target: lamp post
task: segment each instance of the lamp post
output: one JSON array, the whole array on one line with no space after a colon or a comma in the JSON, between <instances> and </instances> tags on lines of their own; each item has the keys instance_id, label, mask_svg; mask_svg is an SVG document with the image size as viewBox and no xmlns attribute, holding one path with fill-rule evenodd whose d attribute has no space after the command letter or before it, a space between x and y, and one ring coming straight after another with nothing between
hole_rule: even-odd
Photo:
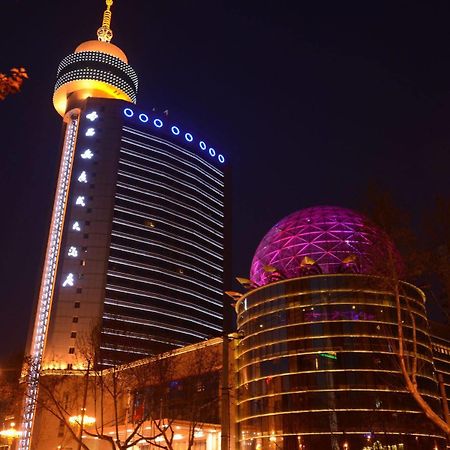
<instances>
[{"instance_id":1,"label":"lamp post","mask_svg":"<svg viewBox=\"0 0 450 450\"><path fill-rule=\"evenodd\" d=\"M7 443L7 446L8 450L10 450L15 439L17 439L21 436L21 432L15 429L15 424L16 423L12 422L10 424L10 428L6 429L0 431L0 436L5 439L6 439Z\"/></svg>"}]
</instances>

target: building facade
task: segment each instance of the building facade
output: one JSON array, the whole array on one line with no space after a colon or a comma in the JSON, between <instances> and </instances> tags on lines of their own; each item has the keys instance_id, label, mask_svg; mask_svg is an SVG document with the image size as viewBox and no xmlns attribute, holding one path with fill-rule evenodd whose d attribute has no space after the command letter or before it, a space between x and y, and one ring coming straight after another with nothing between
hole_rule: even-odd
<instances>
[{"instance_id":1,"label":"building facade","mask_svg":"<svg viewBox=\"0 0 450 450\"><path fill-rule=\"evenodd\" d=\"M401 264L388 237L362 216L346 209L329 207L316 207L297 212L279 222L267 233L257 250L252 264L251 275L254 288L242 296L236 304L239 341L237 348L237 431L240 448L259 449L339 449L366 450L445 449L446 443L443 434L427 419L406 388L399 364L399 340L396 299L393 281L387 272L401 273ZM425 297L422 291L409 283L398 282L407 364L411 367L415 341L417 348L417 381L422 395L435 411L441 411L440 392L433 362L433 351L425 308ZM414 336L411 317L414 317L416 340Z\"/></svg>"},{"instance_id":2,"label":"building facade","mask_svg":"<svg viewBox=\"0 0 450 450\"><path fill-rule=\"evenodd\" d=\"M53 102L56 110L63 117L63 137L60 150L61 158L41 285L26 352L29 357L27 393L24 407L23 434L19 449L27 450L30 445L41 370L82 370L86 368L86 352L95 345L101 351L95 362L103 368L166 351L221 335L223 331L223 292L228 274L225 252L228 228L227 196L229 169L227 158L203 137L164 116L146 112L135 107L138 83L136 74L123 51L111 42L111 0L106 0L107 6L97 40L85 42L59 64Z\"/></svg>"},{"instance_id":3,"label":"building facade","mask_svg":"<svg viewBox=\"0 0 450 450\"><path fill-rule=\"evenodd\" d=\"M88 337L90 330L98 326L101 333L100 346L103 366L166 351L222 334L223 320L222 298L224 275L225 212L225 158L210 147L203 149L206 143L166 119L147 114L127 103L115 99L87 99L80 109L80 125L75 145L73 165L58 267L44 359L44 368L77 368L84 363L77 349L78 337Z\"/></svg>"}]
</instances>

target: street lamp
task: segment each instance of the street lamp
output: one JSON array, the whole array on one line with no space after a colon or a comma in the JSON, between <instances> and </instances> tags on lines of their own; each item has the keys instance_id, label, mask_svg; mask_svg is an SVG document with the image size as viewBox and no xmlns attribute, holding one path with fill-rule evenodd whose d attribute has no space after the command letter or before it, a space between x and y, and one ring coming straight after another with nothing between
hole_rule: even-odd
<instances>
[{"instance_id":1,"label":"street lamp","mask_svg":"<svg viewBox=\"0 0 450 450\"><path fill-rule=\"evenodd\" d=\"M14 440L20 437L22 433L19 431L15 429L15 424L16 423L12 422L10 423L10 427L9 429L5 429L0 431L0 435L1 437L6 439L8 447L8 450L11 449L12 444Z\"/></svg>"}]
</instances>

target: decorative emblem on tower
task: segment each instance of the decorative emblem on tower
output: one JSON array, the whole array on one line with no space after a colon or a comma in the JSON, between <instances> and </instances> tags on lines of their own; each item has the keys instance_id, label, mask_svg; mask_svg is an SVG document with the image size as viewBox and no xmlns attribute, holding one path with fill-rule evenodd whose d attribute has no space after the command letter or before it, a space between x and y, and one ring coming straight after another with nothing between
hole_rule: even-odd
<instances>
[{"instance_id":1,"label":"decorative emblem on tower","mask_svg":"<svg viewBox=\"0 0 450 450\"><path fill-rule=\"evenodd\" d=\"M113 0L106 0L106 9L104 12L102 25L97 31L98 40L104 42L111 42L113 35L113 33L110 27L111 23L111 18L112 14L110 9L113 3Z\"/></svg>"}]
</instances>

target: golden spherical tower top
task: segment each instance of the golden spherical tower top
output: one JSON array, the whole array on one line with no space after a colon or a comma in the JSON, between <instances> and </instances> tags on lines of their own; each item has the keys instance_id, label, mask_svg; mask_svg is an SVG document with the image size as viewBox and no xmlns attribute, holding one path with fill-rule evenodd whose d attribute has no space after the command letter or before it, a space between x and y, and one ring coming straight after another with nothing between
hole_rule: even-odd
<instances>
[{"instance_id":1,"label":"golden spherical tower top","mask_svg":"<svg viewBox=\"0 0 450 450\"><path fill-rule=\"evenodd\" d=\"M110 27L111 21L111 7L114 0L106 0L106 9L104 13L102 25L97 32L98 40L90 40L79 45L74 52L62 60L58 68L57 77L53 100L54 106L58 113L63 116L70 109L77 107L88 97L112 98L136 103L136 98L138 83L137 76L134 70L128 63L127 57L121 49L110 42L113 35Z\"/></svg>"}]
</instances>

